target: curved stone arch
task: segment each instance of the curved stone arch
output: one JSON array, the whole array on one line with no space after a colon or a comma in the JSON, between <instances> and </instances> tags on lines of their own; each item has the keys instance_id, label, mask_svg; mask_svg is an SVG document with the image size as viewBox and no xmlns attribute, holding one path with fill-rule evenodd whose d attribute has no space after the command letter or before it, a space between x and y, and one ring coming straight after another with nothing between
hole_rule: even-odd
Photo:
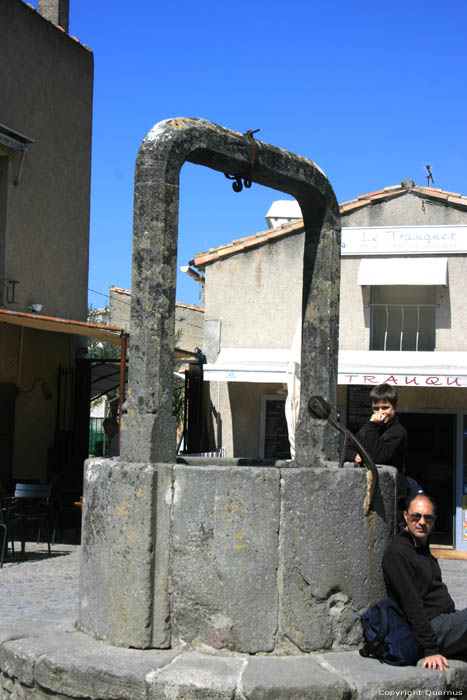
<instances>
[{"instance_id":1,"label":"curved stone arch","mask_svg":"<svg viewBox=\"0 0 467 700\"><path fill-rule=\"evenodd\" d=\"M222 172L245 173L250 169L250 142L246 136L201 119L176 118L157 123L143 140L137 157L135 175L131 323L131 344L127 406L122 426L122 458L132 462L173 462L175 455L175 423L172 413L173 359L175 316L176 269L178 233L179 181L181 167L188 161ZM301 406L296 435L296 465L321 466L336 455L336 439L326 424L312 423L305 406L310 394L323 394L334 406L336 401L337 373L340 229L339 209L332 187L323 172L312 161L257 140L258 161L249 178L253 182L282 191L296 198L303 214L305 233L304 260L303 264Z\"/></svg>"}]
</instances>

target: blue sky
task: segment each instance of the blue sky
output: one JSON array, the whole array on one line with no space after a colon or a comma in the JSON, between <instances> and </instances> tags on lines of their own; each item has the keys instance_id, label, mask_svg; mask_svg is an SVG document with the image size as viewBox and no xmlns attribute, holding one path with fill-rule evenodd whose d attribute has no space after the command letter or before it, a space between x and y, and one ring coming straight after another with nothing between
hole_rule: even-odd
<instances>
[{"instance_id":1,"label":"blue sky","mask_svg":"<svg viewBox=\"0 0 467 700\"><path fill-rule=\"evenodd\" d=\"M95 60L90 261L89 288L89 301L95 307L105 306L109 285L131 288L131 252L134 164L140 142L156 122L176 116L201 117L240 132L260 128L256 138L312 159L326 172L340 202L410 178L420 185L426 184L425 164L431 164L436 188L467 194L467 143L465 135L467 104L465 32L467 12L466 0L377 3L365 0L353 2L302 0L251 0L162 3L151 0L70 0L70 33L93 50ZM266 228L264 217L272 201L285 195L256 185L236 195L222 174L186 163L182 169L179 240L179 265L187 264L194 254ZM177 285L177 301L198 303L198 285L181 273Z\"/></svg>"}]
</instances>

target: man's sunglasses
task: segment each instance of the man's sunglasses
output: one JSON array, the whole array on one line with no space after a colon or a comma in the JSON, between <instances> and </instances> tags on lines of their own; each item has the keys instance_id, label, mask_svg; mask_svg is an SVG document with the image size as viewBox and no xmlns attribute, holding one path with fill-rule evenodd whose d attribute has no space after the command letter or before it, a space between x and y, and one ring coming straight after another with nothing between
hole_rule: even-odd
<instances>
[{"instance_id":1,"label":"man's sunglasses","mask_svg":"<svg viewBox=\"0 0 467 700\"><path fill-rule=\"evenodd\" d=\"M426 515L418 513L407 513L410 518L412 522L419 522L423 516L424 518L426 523L429 524L433 523L435 521L436 517L435 515L429 515L431 514Z\"/></svg>"}]
</instances>

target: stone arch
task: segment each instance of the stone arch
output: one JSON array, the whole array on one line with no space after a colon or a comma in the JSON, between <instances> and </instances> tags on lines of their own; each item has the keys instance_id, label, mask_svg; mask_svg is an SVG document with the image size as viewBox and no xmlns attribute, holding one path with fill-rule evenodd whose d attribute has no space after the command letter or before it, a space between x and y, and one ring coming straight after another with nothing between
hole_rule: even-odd
<instances>
[{"instance_id":1,"label":"stone arch","mask_svg":"<svg viewBox=\"0 0 467 700\"><path fill-rule=\"evenodd\" d=\"M246 136L201 119L176 118L157 123L143 140L137 157L135 176L131 324L131 345L127 407L122 427L122 458L131 462L173 463L175 456L175 423L172 414L172 383L175 313L176 267L178 236L179 178L181 168L186 161L208 167L221 172L244 173L250 170L251 145ZM337 376L340 221L338 205L330 183L318 166L310 160L256 140L258 161L249 177L250 181L290 194L298 200L304 218L305 240L303 268L301 409L296 434L296 464L303 466L320 466L336 456L336 439L326 424L313 423L306 410L306 401L311 394L323 394L335 406Z\"/></svg>"}]
</instances>

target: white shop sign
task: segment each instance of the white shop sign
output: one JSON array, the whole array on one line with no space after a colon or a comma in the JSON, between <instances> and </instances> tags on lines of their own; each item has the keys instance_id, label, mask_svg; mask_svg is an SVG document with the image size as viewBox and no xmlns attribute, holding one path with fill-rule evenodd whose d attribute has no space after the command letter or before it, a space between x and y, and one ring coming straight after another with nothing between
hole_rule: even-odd
<instances>
[{"instance_id":1,"label":"white shop sign","mask_svg":"<svg viewBox=\"0 0 467 700\"><path fill-rule=\"evenodd\" d=\"M370 372L365 374L359 373L339 373L338 378L338 383L342 385L376 385L385 383L396 386L425 387L467 387L467 377L461 375L457 376L453 375L416 375L412 374L408 375L404 374L374 374Z\"/></svg>"},{"instance_id":2,"label":"white shop sign","mask_svg":"<svg viewBox=\"0 0 467 700\"><path fill-rule=\"evenodd\" d=\"M341 255L345 255L426 254L467 253L467 226L463 225L445 226L406 226L384 227L343 227L342 232Z\"/></svg>"}]
</instances>

